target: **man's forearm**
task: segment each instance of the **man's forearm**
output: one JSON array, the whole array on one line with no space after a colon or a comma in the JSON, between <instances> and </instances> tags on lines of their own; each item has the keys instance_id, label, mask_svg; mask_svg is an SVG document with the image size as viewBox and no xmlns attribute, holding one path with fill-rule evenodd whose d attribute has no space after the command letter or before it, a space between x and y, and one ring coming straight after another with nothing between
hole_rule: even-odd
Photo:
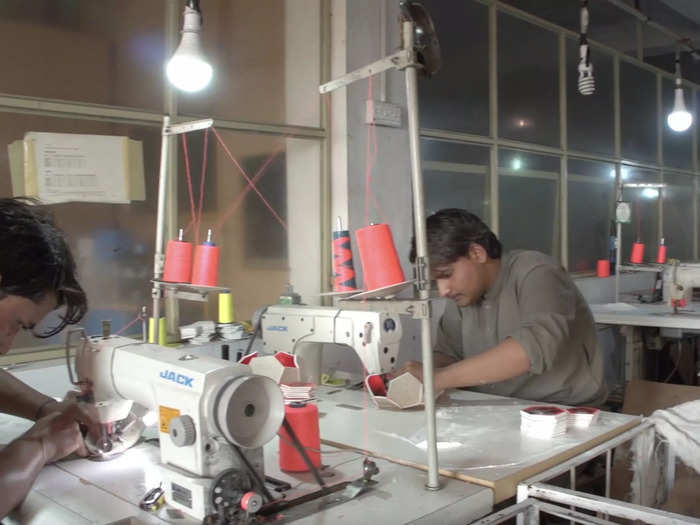
<instances>
[{"instance_id":1,"label":"man's forearm","mask_svg":"<svg viewBox=\"0 0 700 525\"><path fill-rule=\"evenodd\" d=\"M27 385L5 370L0 370L0 412L32 420L37 416L37 411L44 405L52 399Z\"/></svg>"},{"instance_id":2,"label":"man's forearm","mask_svg":"<svg viewBox=\"0 0 700 525\"><path fill-rule=\"evenodd\" d=\"M12 442L0 452L0 494L0 519L2 519L20 503L28 493L38 474L44 465L44 456L41 441L19 439Z\"/></svg>"},{"instance_id":3,"label":"man's forearm","mask_svg":"<svg viewBox=\"0 0 700 525\"><path fill-rule=\"evenodd\" d=\"M512 338L508 338L498 345L480 354L454 363L436 370L435 375L435 391L451 388L467 387L493 383L510 379L523 374L530 369L530 361L525 351L519 343Z\"/></svg>"}]
</instances>

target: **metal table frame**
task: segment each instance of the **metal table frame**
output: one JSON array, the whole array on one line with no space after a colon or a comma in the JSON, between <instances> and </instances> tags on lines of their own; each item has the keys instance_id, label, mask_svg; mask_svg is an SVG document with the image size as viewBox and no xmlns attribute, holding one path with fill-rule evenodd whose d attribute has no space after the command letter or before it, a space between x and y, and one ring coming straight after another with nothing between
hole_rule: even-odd
<instances>
[{"instance_id":1,"label":"metal table frame","mask_svg":"<svg viewBox=\"0 0 700 525\"><path fill-rule=\"evenodd\" d=\"M610 498L612 457L612 450L618 446L633 439L645 431L653 427L653 422L646 420L639 425L594 448L587 451L563 463L525 480L518 485L516 497L517 503L474 522L473 525L488 525L501 523L516 516L518 525L538 525L540 512L568 519L573 523L593 524L597 525L615 523L609 520L609 516L633 520L641 520L646 523L662 525L675 524L693 524L700 525L700 519L622 501ZM605 478L605 496L601 497L576 490L576 467L604 454L606 459ZM666 446L666 486L667 494L673 486L673 479L675 475L675 456L671 447ZM571 489L554 486L542 482L563 474L569 471ZM602 518L579 512L575 509L583 509L604 514Z\"/></svg>"}]
</instances>

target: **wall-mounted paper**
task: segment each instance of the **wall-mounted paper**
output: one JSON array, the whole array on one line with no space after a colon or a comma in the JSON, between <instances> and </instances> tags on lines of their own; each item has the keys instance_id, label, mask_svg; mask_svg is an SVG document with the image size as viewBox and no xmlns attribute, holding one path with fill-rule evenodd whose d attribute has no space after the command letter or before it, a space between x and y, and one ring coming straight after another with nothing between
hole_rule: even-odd
<instances>
[{"instance_id":1,"label":"wall-mounted paper","mask_svg":"<svg viewBox=\"0 0 700 525\"><path fill-rule=\"evenodd\" d=\"M140 142L131 140L127 137L117 136L27 132L22 142L17 141L8 146L14 194L36 197L45 203L52 203L76 201L84 202L127 203L132 200L145 200L145 189L142 146ZM16 172L21 164L21 176ZM18 142L22 145L21 152L18 146ZM21 154L22 160L17 159Z\"/></svg>"}]
</instances>

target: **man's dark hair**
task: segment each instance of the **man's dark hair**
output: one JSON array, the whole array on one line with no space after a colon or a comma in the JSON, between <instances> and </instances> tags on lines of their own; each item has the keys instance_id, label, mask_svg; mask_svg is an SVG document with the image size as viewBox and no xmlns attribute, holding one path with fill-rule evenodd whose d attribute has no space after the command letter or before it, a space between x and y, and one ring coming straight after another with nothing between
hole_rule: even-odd
<instances>
[{"instance_id":1,"label":"man's dark hair","mask_svg":"<svg viewBox=\"0 0 700 525\"><path fill-rule=\"evenodd\" d=\"M16 295L38 302L49 293L55 294L58 308L65 306L65 312L59 316L60 321L58 325L41 334L34 334L40 337L49 337L58 333L68 325L78 323L87 312L87 298L76 278L76 265L67 243L62 233L54 224L52 218L37 207L38 201L24 198L2 198L0 204L0 300L8 295Z\"/></svg>"},{"instance_id":2,"label":"man's dark hair","mask_svg":"<svg viewBox=\"0 0 700 525\"><path fill-rule=\"evenodd\" d=\"M470 245L474 243L481 245L491 259L500 259L502 251L501 243L496 236L479 217L463 209L450 208L441 210L427 217L427 234L428 254L432 268L454 263L459 257L467 256ZM413 238L410 256L411 262L415 262L416 256L415 238Z\"/></svg>"}]
</instances>

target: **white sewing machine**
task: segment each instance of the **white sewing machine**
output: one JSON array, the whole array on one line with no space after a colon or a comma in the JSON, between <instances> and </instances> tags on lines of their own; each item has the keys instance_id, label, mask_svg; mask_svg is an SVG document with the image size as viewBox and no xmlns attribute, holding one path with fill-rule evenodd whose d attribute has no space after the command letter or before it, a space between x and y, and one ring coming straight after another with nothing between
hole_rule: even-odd
<instances>
[{"instance_id":1,"label":"white sewing machine","mask_svg":"<svg viewBox=\"0 0 700 525\"><path fill-rule=\"evenodd\" d=\"M700 301L700 264L686 263L673 263L665 266L663 274L663 299L665 303L675 307L683 307L691 303Z\"/></svg>"},{"instance_id":2,"label":"white sewing machine","mask_svg":"<svg viewBox=\"0 0 700 525\"><path fill-rule=\"evenodd\" d=\"M357 354L368 374L379 374L393 370L398 364L399 345L402 333L399 315L373 311L340 309L333 307L323 307L296 305L270 305L262 315L262 335L266 354L280 351L301 355L307 368L311 370L306 379L319 382L321 365L321 343L333 343L351 347Z\"/></svg>"},{"instance_id":3,"label":"white sewing machine","mask_svg":"<svg viewBox=\"0 0 700 525\"><path fill-rule=\"evenodd\" d=\"M85 405L102 425L102 436L97 445L103 450L110 449L114 440L119 440L120 422L128 420L133 402L158 412L161 465L166 502L199 520L214 511L240 512L244 496L250 510L262 503L258 491L260 480L264 480L262 446L276 435L284 416L283 398L277 385L269 378L252 375L248 366L218 359L193 355L187 352L113 335L105 337L84 337L76 357L77 382L88 398Z\"/></svg>"}]
</instances>

